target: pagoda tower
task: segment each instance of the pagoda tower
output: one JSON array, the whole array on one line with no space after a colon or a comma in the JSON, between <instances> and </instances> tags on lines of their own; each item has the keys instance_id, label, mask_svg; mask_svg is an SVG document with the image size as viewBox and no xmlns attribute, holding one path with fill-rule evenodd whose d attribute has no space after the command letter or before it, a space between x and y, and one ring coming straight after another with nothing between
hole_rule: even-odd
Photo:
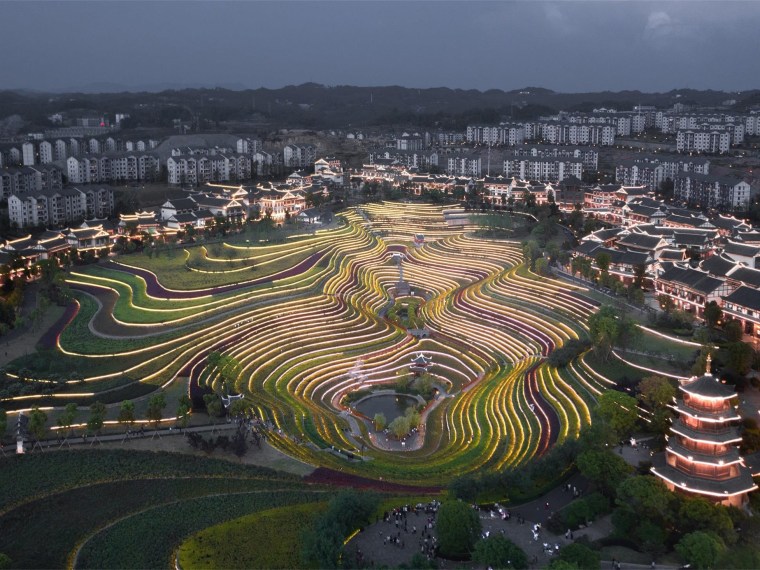
<instances>
[{"instance_id":1,"label":"pagoda tower","mask_svg":"<svg viewBox=\"0 0 760 570\"><path fill-rule=\"evenodd\" d=\"M737 412L736 392L710 373L710 357L708 356L705 375L698 377L694 376L679 386L683 397L670 406L679 414L672 424L665 453L653 457L652 473L663 480L670 490L677 490L729 506L741 507L746 502L748 493L756 489L750 470L739 453L741 438L736 423L741 419Z\"/></svg>"}]
</instances>

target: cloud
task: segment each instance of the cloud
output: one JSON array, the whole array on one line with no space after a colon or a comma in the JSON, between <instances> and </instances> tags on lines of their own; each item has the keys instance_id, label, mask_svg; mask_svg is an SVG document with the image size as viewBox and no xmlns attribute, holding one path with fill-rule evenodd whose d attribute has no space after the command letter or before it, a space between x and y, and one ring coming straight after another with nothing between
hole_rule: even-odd
<instances>
[{"instance_id":1,"label":"cloud","mask_svg":"<svg viewBox=\"0 0 760 570\"><path fill-rule=\"evenodd\" d=\"M657 41L667 38L671 32L673 20L666 12L659 11L650 13L644 30L644 38L648 41Z\"/></svg>"},{"instance_id":2,"label":"cloud","mask_svg":"<svg viewBox=\"0 0 760 570\"><path fill-rule=\"evenodd\" d=\"M695 26L687 23L682 19L674 17L664 11L654 11L649 14L643 33L643 37L645 41L652 43L659 47L667 45L672 45L672 41L686 38L693 37L696 31Z\"/></svg>"},{"instance_id":3,"label":"cloud","mask_svg":"<svg viewBox=\"0 0 760 570\"><path fill-rule=\"evenodd\" d=\"M551 4L544 4L544 14L547 21L552 28L564 34L571 34L575 29L568 19L566 15L561 11L557 5Z\"/></svg>"}]
</instances>

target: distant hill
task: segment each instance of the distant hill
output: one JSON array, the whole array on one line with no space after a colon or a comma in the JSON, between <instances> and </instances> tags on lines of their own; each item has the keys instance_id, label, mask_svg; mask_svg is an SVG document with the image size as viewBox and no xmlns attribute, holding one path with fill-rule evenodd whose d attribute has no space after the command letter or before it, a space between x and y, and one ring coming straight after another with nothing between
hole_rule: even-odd
<instances>
[{"instance_id":1,"label":"distant hill","mask_svg":"<svg viewBox=\"0 0 760 570\"><path fill-rule=\"evenodd\" d=\"M561 110L589 110L598 105L626 110L638 104L667 108L678 102L712 106L721 104L725 99L737 99L754 103L760 98L760 91L746 91L739 96L728 92L679 89L664 93L644 93L639 91L562 93L538 87L507 91L492 89L485 91L442 88L419 89L397 86L362 87L348 86L325 86L313 82L274 89L178 88L156 91L145 91L47 93L24 91L0 91L0 118L17 113L27 121L30 128L46 128L48 115L69 109L90 109L102 114L129 113L132 117L131 126L152 127L171 127L174 119L196 122L202 128L222 127L229 123L264 122L275 127L328 128L364 128L376 126L395 126L429 128L460 128L472 122L493 122L503 119L526 119ZM104 91L119 90L125 86L100 84Z\"/></svg>"}]
</instances>

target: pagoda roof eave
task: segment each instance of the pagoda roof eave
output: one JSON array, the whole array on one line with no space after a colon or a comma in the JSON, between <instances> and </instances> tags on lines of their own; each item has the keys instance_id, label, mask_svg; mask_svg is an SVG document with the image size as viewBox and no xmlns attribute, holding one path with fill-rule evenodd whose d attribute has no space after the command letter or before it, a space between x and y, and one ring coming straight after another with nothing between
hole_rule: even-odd
<instances>
[{"instance_id":1,"label":"pagoda roof eave","mask_svg":"<svg viewBox=\"0 0 760 570\"><path fill-rule=\"evenodd\" d=\"M742 419L733 408L722 412L711 413L698 410L680 401L678 403L668 405L673 409L680 414L687 415L702 421L714 423L738 421Z\"/></svg>"},{"instance_id":2,"label":"pagoda roof eave","mask_svg":"<svg viewBox=\"0 0 760 570\"><path fill-rule=\"evenodd\" d=\"M724 480L703 479L683 472L667 464L662 457L651 467L652 473L683 491L720 499L748 493L758 488L752 479L749 469L745 467L740 468L740 474L735 478Z\"/></svg>"},{"instance_id":3,"label":"pagoda roof eave","mask_svg":"<svg viewBox=\"0 0 760 570\"><path fill-rule=\"evenodd\" d=\"M736 448L732 447L722 455L714 455L698 452L687 448L671 440L665 450L681 457L686 460L691 462L709 465L722 466L731 465L737 463L742 463L742 458Z\"/></svg>"},{"instance_id":4,"label":"pagoda roof eave","mask_svg":"<svg viewBox=\"0 0 760 570\"><path fill-rule=\"evenodd\" d=\"M736 397L736 392L726 385L722 383L710 373L707 373L702 376L687 382L679 386L680 390L696 397L708 400L724 400Z\"/></svg>"},{"instance_id":5,"label":"pagoda roof eave","mask_svg":"<svg viewBox=\"0 0 760 570\"><path fill-rule=\"evenodd\" d=\"M686 438L692 441L714 444L728 444L741 442L742 438L737 429L733 428L729 428L719 433L713 433L692 428L679 420L675 420L671 427L671 431L676 434Z\"/></svg>"}]
</instances>

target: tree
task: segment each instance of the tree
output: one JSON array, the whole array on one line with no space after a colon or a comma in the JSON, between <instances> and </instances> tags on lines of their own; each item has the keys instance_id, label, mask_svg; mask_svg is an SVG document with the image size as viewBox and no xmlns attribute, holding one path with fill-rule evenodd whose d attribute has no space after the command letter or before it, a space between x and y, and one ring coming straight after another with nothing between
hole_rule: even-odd
<instances>
[{"instance_id":1,"label":"tree","mask_svg":"<svg viewBox=\"0 0 760 570\"><path fill-rule=\"evenodd\" d=\"M8 423L8 419L6 410L0 408L0 444L4 440L7 430Z\"/></svg>"},{"instance_id":2,"label":"tree","mask_svg":"<svg viewBox=\"0 0 760 570\"><path fill-rule=\"evenodd\" d=\"M411 428L409 418L405 416L399 416L392 421L387 427L396 438L400 439L407 435Z\"/></svg>"},{"instance_id":3,"label":"tree","mask_svg":"<svg viewBox=\"0 0 760 570\"><path fill-rule=\"evenodd\" d=\"M687 563L698 569L706 569L715 567L716 562L726 549L721 539L712 533L708 532L697 531L686 535L676 544L675 549L681 558Z\"/></svg>"},{"instance_id":4,"label":"tree","mask_svg":"<svg viewBox=\"0 0 760 570\"><path fill-rule=\"evenodd\" d=\"M663 293L663 294L658 295L657 300L660 305L662 309L666 314L670 314L675 308L675 304L672 298L668 295Z\"/></svg>"},{"instance_id":5,"label":"tree","mask_svg":"<svg viewBox=\"0 0 760 570\"><path fill-rule=\"evenodd\" d=\"M467 504L460 501L444 502L439 509L436 527L438 532L439 551L445 558L469 558L472 551L481 534L481 523L476 511Z\"/></svg>"},{"instance_id":6,"label":"tree","mask_svg":"<svg viewBox=\"0 0 760 570\"><path fill-rule=\"evenodd\" d=\"M218 418L222 416L224 412L224 409L220 397L215 393L204 395L203 399L208 414L212 422L215 422L215 418Z\"/></svg>"},{"instance_id":7,"label":"tree","mask_svg":"<svg viewBox=\"0 0 760 570\"><path fill-rule=\"evenodd\" d=\"M106 413L106 406L102 402L96 401L90 407L90 416L87 422L87 430L92 434L97 435L103 427Z\"/></svg>"},{"instance_id":8,"label":"tree","mask_svg":"<svg viewBox=\"0 0 760 570\"><path fill-rule=\"evenodd\" d=\"M0 570L5 570L9 569L13 567L13 563L11 558L7 555L3 553L0 553Z\"/></svg>"},{"instance_id":9,"label":"tree","mask_svg":"<svg viewBox=\"0 0 760 570\"><path fill-rule=\"evenodd\" d=\"M592 269L590 259L583 257L578 256L573 258L571 262L571 270L573 274L578 273L583 277L587 279L590 277Z\"/></svg>"},{"instance_id":10,"label":"tree","mask_svg":"<svg viewBox=\"0 0 760 570\"><path fill-rule=\"evenodd\" d=\"M190 413L192 408L192 402L187 394L183 394L179 401L177 412L176 414L179 427L182 428L186 428L189 422Z\"/></svg>"},{"instance_id":11,"label":"tree","mask_svg":"<svg viewBox=\"0 0 760 570\"><path fill-rule=\"evenodd\" d=\"M135 413L135 406L133 401L129 400L122 401L117 419L120 425L126 425L129 429L134 424L136 420Z\"/></svg>"},{"instance_id":12,"label":"tree","mask_svg":"<svg viewBox=\"0 0 760 570\"><path fill-rule=\"evenodd\" d=\"M634 429L638 419L637 404L636 399L622 392L615 390L608 390L598 398L596 412L604 423L609 429L612 436L618 440L630 436Z\"/></svg>"},{"instance_id":13,"label":"tree","mask_svg":"<svg viewBox=\"0 0 760 570\"><path fill-rule=\"evenodd\" d=\"M616 489L620 484L630 473L632 469L622 457L606 449L591 449L580 454L576 460L577 467L582 474L592 482L596 484L601 492L608 497L614 497Z\"/></svg>"},{"instance_id":14,"label":"tree","mask_svg":"<svg viewBox=\"0 0 760 570\"><path fill-rule=\"evenodd\" d=\"M541 256L541 249L538 243L533 240L529 240L523 244L523 252L525 259L526 263L532 268L534 263L537 258Z\"/></svg>"},{"instance_id":15,"label":"tree","mask_svg":"<svg viewBox=\"0 0 760 570\"><path fill-rule=\"evenodd\" d=\"M480 541L476 543L472 557L474 561L481 565L494 568L514 568L519 570L528 568L528 558L524 551L509 539L501 535L496 534Z\"/></svg>"},{"instance_id":16,"label":"tree","mask_svg":"<svg viewBox=\"0 0 760 570\"><path fill-rule=\"evenodd\" d=\"M595 260L596 264L600 271L601 275L601 280L602 284L606 284L608 280L609 276L609 268L611 260L610 254L605 252L601 252L596 255Z\"/></svg>"},{"instance_id":17,"label":"tree","mask_svg":"<svg viewBox=\"0 0 760 570\"><path fill-rule=\"evenodd\" d=\"M67 436L70 429L73 423L77 413L77 404L72 402L66 405L63 412L59 417L57 422L60 427L64 432L64 435Z\"/></svg>"},{"instance_id":18,"label":"tree","mask_svg":"<svg viewBox=\"0 0 760 570\"><path fill-rule=\"evenodd\" d=\"M310 567L329 569L336 568L344 540L340 527L337 521L327 519L323 517L318 517L313 526L303 533L301 539L303 559L309 563Z\"/></svg>"},{"instance_id":19,"label":"tree","mask_svg":"<svg viewBox=\"0 0 760 570\"><path fill-rule=\"evenodd\" d=\"M633 267L633 273L634 277L633 282L634 286L638 289L643 289L644 281L646 274L646 266L643 264L635 264Z\"/></svg>"},{"instance_id":20,"label":"tree","mask_svg":"<svg viewBox=\"0 0 760 570\"><path fill-rule=\"evenodd\" d=\"M687 497L682 500L678 513L679 530L685 533L700 531L715 533L726 545L736 543L737 537L733 522L726 507L714 504L702 498L695 498Z\"/></svg>"},{"instance_id":21,"label":"tree","mask_svg":"<svg viewBox=\"0 0 760 570\"><path fill-rule=\"evenodd\" d=\"M733 319L725 323L723 330L726 340L729 343L742 341L743 336L743 332L741 323L737 320Z\"/></svg>"},{"instance_id":22,"label":"tree","mask_svg":"<svg viewBox=\"0 0 760 570\"><path fill-rule=\"evenodd\" d=\"M586 570L597 570L601 568L601 561L599 553L580 543L572 543L561 548L557 558L572 565L573 564L578 568Z\"/></svg>"},{"instance_id":23,"label":"tree","mask_svg":"<svg viewBox=\"0 0 760 570\"><path fill-rule=\"evenodd\" d=\"M716 328L720 322L723 316L723 312L721 308L716 301L710 301L705 307L703 315L706 325L711 328Z\"/></svg>"},{"instance_id":24,"label":"tree","mask_svg":"<svg viewBox=\"0 0 760 570\"><path fill-rule=\"evenodd\" d=\"M539 257L535 262L535 271L540 275L547 276L552 274L549 268L549 264L547 259L543 257Z\"/></svg>"},{"instance_id":25,"label":"tree","mask_svg":"<svg viewBox=\"0 0 760 570\"><path fill-rule=\"evenodd\" d=\"M244 399L240 398L233 401L229 407L228 412L230 416L234 418L239 417L243 417L247 413L249 408L249 405Z\"/></svg>"},{"instance_id":26,"label":"tree","mask_svg":"<svg viewBox=\"0 0 760 570\"><path fill-rule=\"evenodd\" d=\"M28 428L29 432L38 444L45 436L47 431L47 427L46 425L48 418L47 414L36 405L32 407L29 416Z\"/></svg>"},{"instance_id":27,"label":"tree","mask_svg":"<svg viewBox=\"0 0 760 570\"><path fill-rule=\"evenodd\" d=\"M637 397L641 403L645 405L652 410L661 407L666 406L671 403L676 394L676 390L672 382L667 378L660 376L649 376L642 379L638 386L638 393Z\"/></svg>"},{"instance_id":28,"label":"tree","mask_svg":"<svg viewBox=\"0 0 760 570\"><path fill-rule=\"evenodd\" d=\"M608 358L611 351L620 334L620 318L615 309L609 306L603 306L599 311L593 314L588 318L589 330L589 334L596 351L599 351L604 358Z\"/></svg>"},{"instance_id":29,"label":"tree","mask_svg":"<svg viewBox=\"0 0 760 570\"><path fill-rule=\"evenodd\" d=\"M666 177L660 184L658 188L659 192L664 200L669 200L673 197L674 187L674 181L670 177Z\"/></svg>"},{"instance_id":30,"label":"tree","mask_svg":"<svg viewBox=\"0 0 760 570\"><path fill-rule=\"evenodd\" d=\"M151 396L149 400L146 415L147 419L155 424L156 430L163 416L163 411L166 407L165 393L161 390Z\"/></svg>"},{"instance_id":31,"label":"tree","mask_svg":"<svg viewBox=\"0 0 760 570\"><path fill-rule=\"evenodd\" d=\"M650 376L641 380L638 386L639 393L637 395L637 399L652 412L651 427L658 432L663 432L667 430L671 413L668 404L671 403L676 394L676 390L671 381L666 378L658 376Z\"/></svg>"},{"instance_id":32,"label":"tree","mask_svg":"<svg viewBox=\"0 0 760 570\"><path fill-rule=\"evenodd\" d=\"M369 523L375 512L379 502L377 496L371 493L361 493L352 490L340 492L331 499L326 512L316 518L312 526L302 536L303 559L312 566L320 568L336 568L345 538L356 529L364 526Z\"/></svg>"},{"instance_id":33,"label":"tree","mask_svg":"<svg viewBox=\"0 0 760 570\"><path fill-rule=\"evenodd\" d=\"M629 477L618 486L616 503L620 509L626 510L634 515L634 524L638 524L642 519L648 519L663 524L669 522L673 516L671 506L676 498L659 479L649 475Z\"/></svg>"},{"instance_id":34,"label":"tree","mask_svg":"<svg viewBox=\"0 0 760 570\"><path fill-rule=\"evenodd\" d=\"M373 420L376 431L380 431L384 430L387 424L387 420L385 415L381 412L377 412L374 417Z\"/></svg>"},{"instance_id":35,"label":"tree","mask_svg":"<svg viewBox=\"0 0 760 570\"><path fill-rule=\"evenodd\" d=\"M235 358L229 355L223 355L217 351L213 351L208 355L207 362L210 369L215 369L222 381L222 393L229 394L234 391L235 384L242 370L242 364Z\"/></svg>"},{"instance_id":36,"label":"tree","mask_svg":"<svg viewBox=\"0 0 760 570\"><path fill-rule=\"evenodd\" d=\"M750 344L742 342L735 342L724 345L726 358L725 362L726 367L743 376L748 373L753 362L754 352Z\"/></svg>"},{"instance_id":37,"label":"tree","mask_svg":"<svg viewBox=\"0 0 760 570\"><path fill-rule=\"evenodd\" d=\"M553 558L549 563L547 567L548 570L581 570L581 568L574 563L570 563L564 560L557 558Z\"/></svg>"}]
</instances>

